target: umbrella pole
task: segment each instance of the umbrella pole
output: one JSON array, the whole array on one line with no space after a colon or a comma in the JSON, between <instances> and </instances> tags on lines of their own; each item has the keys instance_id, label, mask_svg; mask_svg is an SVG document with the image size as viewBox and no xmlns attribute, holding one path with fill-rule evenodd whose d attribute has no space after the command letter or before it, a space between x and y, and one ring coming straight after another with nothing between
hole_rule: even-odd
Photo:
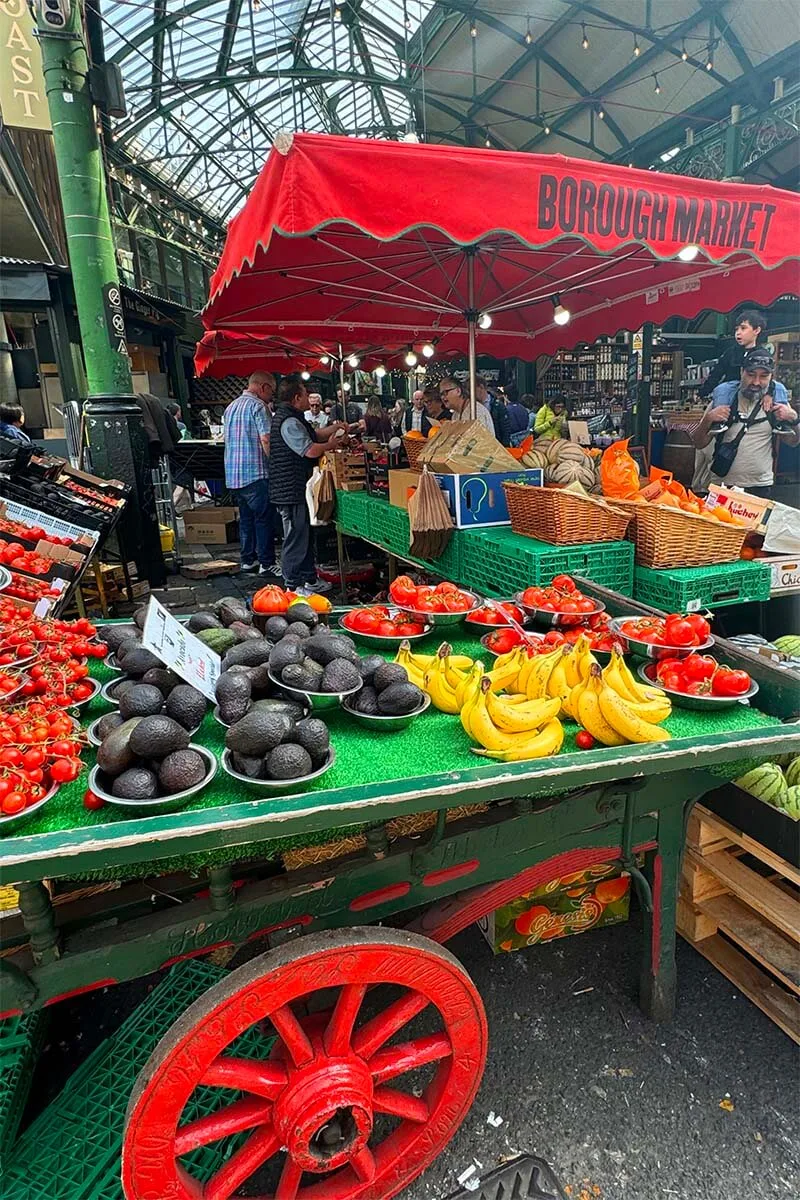
<instances>
[{"instance_id":1,"label":"umbrella pole","mask_svg":"<svg viewBox=\"0 0 800 1200\"><path fill-rule=\"evenodd\" d=\"M468 359L469 381L469 413L472 420L476 420L477 410L476 387L476 326L477 314L475 310L475 296L474 263L475 247L467 247L468 311L467 315L468 329Z\"/></svg>"},{"instance_id":2,"label":"umbrella pole","mask_svg":"<svg viewBox=\"0 0 800 1200\"><path fill-rule=\"evenodd\" d=\"M341 343L338 343L339 374L341 395L342 397L342 419L346 421L346 402L345 379L343 353Z\"/></svg>"}]
</instances>

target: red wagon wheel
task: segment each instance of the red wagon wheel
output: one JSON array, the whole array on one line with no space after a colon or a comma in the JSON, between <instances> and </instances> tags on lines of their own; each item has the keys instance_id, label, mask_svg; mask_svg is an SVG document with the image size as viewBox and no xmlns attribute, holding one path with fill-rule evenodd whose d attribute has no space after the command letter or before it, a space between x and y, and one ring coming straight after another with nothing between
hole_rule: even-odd
<instances>
[{"instance_id":1,"label":"red wagon wheel","mask_svg":"<svg viewBox=\"0 0 800 1200\"><path fill-rule=\"evenodd\" d=\"M153 1053L136 1084L128 1109L122 1160L123 1189L127 1200L233 1200L247 1184L246 1195L264 1200L389 1200L428 1166L451 1137L469 1109L483 1074L487 1041L485 1014L479 994L456 958L421 936L401 931L363 928L318 933L257 958L230 974L187 1009ZM245 1039L264 1039L264 1053L244 1057L239 1048ZM211 1145L223 1150L203 1172L196 1163ZM214 1104L199 1117L198 1099L212 1096Z\"/></svg>"}]
</instances>

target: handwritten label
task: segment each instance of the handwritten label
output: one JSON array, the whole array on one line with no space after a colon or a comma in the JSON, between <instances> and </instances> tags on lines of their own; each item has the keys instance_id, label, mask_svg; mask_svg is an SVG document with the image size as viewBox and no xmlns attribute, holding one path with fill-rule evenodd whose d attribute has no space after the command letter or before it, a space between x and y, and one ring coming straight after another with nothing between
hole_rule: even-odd
<instances>
[{"instance_id":1,"label":"handwritten label","mask_svg":"<svg viewBox=\"0 0 800 1200\"><path fill-rule=\"evenodd\" d=\"M215 686L221 671L221 657L209 648L196 636L179 623L155 598L151 597L148 605L143 633L142 646L158 657L164 664L211 701L215 702Z\"/></svg>"}]
</instances>

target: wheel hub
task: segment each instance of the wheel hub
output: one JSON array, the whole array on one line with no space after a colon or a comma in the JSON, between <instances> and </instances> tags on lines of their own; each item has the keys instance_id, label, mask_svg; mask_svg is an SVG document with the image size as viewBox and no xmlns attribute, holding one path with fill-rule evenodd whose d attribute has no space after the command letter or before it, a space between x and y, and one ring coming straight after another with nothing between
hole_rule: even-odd
<instances>
[{"instance_id":1,"label":"wheel hub","mask_svg":"<svg viewBox=\"0 0 800 1200\"><path fill-rule=\"evenodd\" d=\"M372 1109L373 1091L372 1076L366 1065L356 1057L328 1058L318 1046L318 1055L310 1065L292 1073L287 1088L275 1102L273 1118L276 1130L289 1154L303 1170L320 1173L334 1170L343 1165L366 1146L372 1130Z\"/></svg>"}]
</instances>

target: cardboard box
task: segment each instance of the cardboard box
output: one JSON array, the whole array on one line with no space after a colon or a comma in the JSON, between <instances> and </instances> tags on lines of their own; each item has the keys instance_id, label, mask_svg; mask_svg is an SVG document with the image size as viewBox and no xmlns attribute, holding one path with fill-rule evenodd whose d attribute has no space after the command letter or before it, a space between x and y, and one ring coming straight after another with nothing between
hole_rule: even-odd
<instances>
[{"instance_id":1,"label":"cardboard box","mask_svg":"<svg viewBox=\"0 0 800 1200\"><path fill-rule=\"evenodd\" d=\"M626 873L620 873L616 864L599 864L582 871L551 880L501 907L479 921L480 928L495 953L508 952L548 941L623 922L628 919L630 899L630 876Z\"/></svg>"},{"instance_id":2,"label":"cardboard box","mask_svg":"<svg viewBox=\"0 0 800 1200\"><path fill-rule=\"evenodd\" d=\"M407 509L409 497L419 484L420 476L419 472L403 469L389 470L389 503L394 506Z\"/></svg>"},{"instance_id":3,"label":"cardboard box","mask_svg":"<svg viewBox=\"0 0 800 1200\"><path fill-rule=\"evenodd\" d=\"M184 564L180 571L185 577L193 579L203 579L218 575L230 575L237 574L240 569L240 563L229 560L206 560L200 563Z\"/></svg>"},{"instance_id":4,"label":"cardboard box","mask_svg":"<svg viewBox=\"0 0 800 1200\"><path fill-rule=\"evenodd\" d=\"M186 510L183 515L186 542L190 544L226 544L236 541L238 535L237 508L209 506Z\"/></svg>"},{"instance_id":5,"label":"cardboard box","mask_svg":"<svg viewBox=\"0 0 800 1200\"><path fill-rule=\"evenodd\" d=\"M511 524L505 491L502 485L504 480L513 480L536 486L543 486L543 471L539 468L477 474L437 474L436 478L447 497L450 510L457 528L462 529L506 525Z\"/></svg>"},{"instance_id":6,"label":"cardboard box","mask_svg":"<svg viewBox=\"0 0 800 1200\"><path fill-rule=\"evenodd\" d=\"M451 474L513 471L517 464L513 457L479 421L459 422L444 422L438 429L438 433L427 440L418 457L418 465L427 464L435 473Z\"/></svg>"},{"instance_id":7,"label":"cardboard box","mask_svg":"<svg viewBox=\"0 0 800 1200\"><path fill-rule=\"evenodd\" d=\"M794 591L800 592L800 556L780 556L772 557L768 556L760 557L755 561L769 566L772 578L771 583L771 589L772 595Z\"/></svg>"},{"instance_id":8,"label":"cardboard box","mask_svg":"<svg viewBox=\"0 0 800 1200\"><path fill-rule=\"evenodd\" d=\"M774 507L772 501L754 496L749 493L712 484L709 488L705 503L706 508L712 509L718 505L728 510L743 526L760 533L765 533L770 513Z\"/></svg>"}]
</instances>

